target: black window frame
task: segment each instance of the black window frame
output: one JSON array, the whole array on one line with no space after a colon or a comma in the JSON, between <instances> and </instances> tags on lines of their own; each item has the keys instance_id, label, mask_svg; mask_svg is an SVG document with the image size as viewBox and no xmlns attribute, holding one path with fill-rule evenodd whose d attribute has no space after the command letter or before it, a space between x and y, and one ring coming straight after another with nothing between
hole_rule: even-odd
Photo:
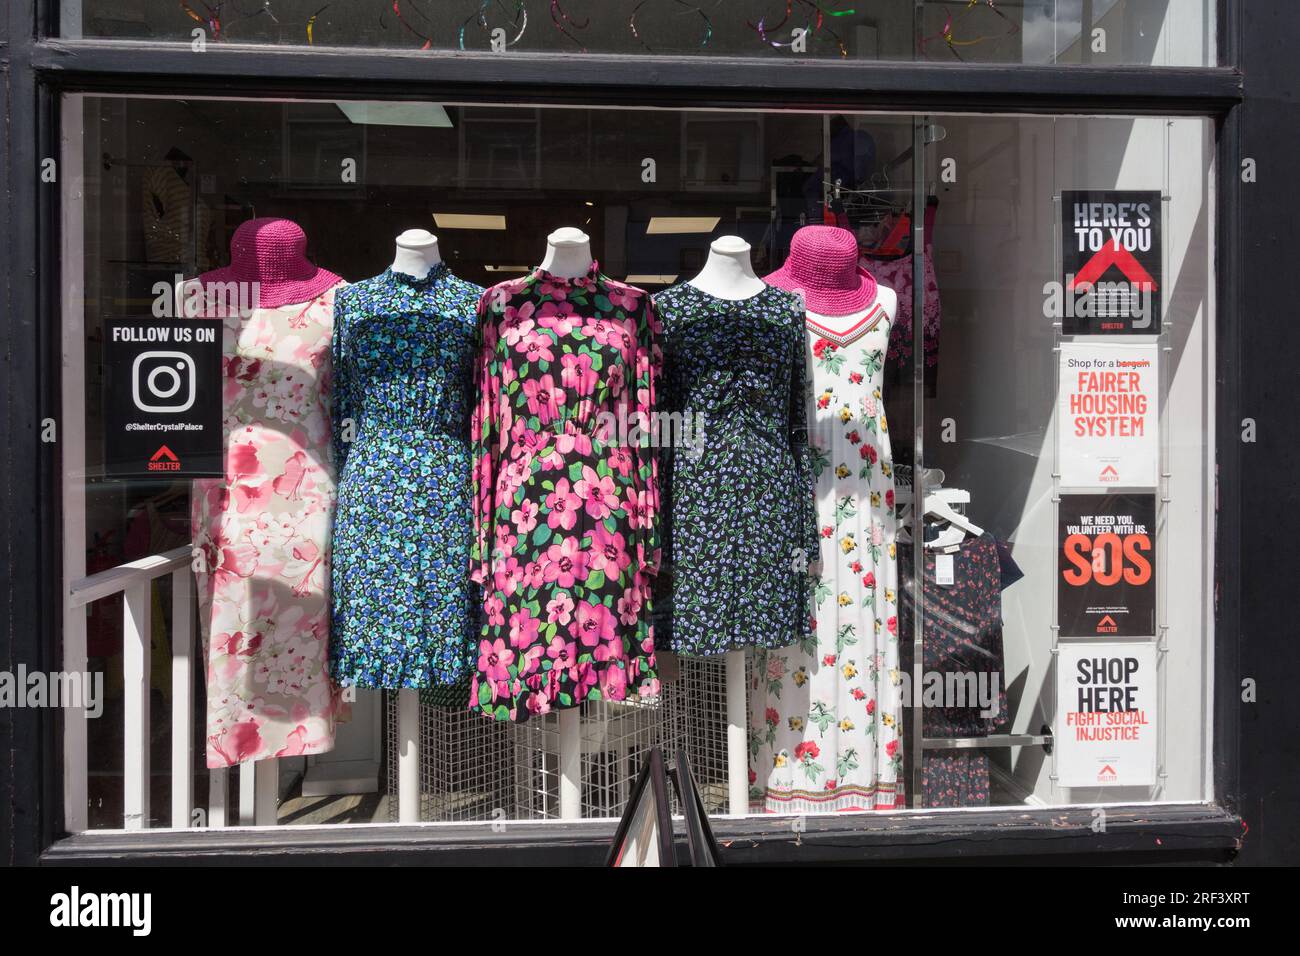
<instances>
[{"instance_id":1,"label":"black window frame","mask_svg":"<svg viewBox=\"0 0 1300 956\"><path fill-rule=\"evenodd\" d=\"M1219 511L1216 529L1213 756L1214 802L1109 807L1100 833L1091 807L1010 808L941 814L811 817L800 834L783 822L760 818L712 821L730 862L912 861L969 857L1091 859L1100 851L1116 861L1227 860L1242 846L1239 665L1242 645L1242 443L1231 440L1242 420L1244 318L1241 273L1241 139L1245 81L1240 65L1242 0L1217 0L1218 66L1201 68L983 65L817 61L796 63L744 58L415 52L212 44L200 55L181 43L59 38L57 0L15 0L0 20L0 57L9 134L2 163L8 202L0 212L0 235L5 236L8 320L0 325L0 356L8 365L0 443L6 457L0 488L0 601L5 608L0 660L46 670L58 667L62 603L59 446L39 442L40 421L59 416L60 184L40 181L40 159L58 156L60 98L63 93L443 100L597 106L629 105L962 113L1196 115L1214 119L1216 134L1216 419ZM355 828L62 833L61 759L57 714L33 710L0 712L0 848L10 862L235 862L272 857L300 862L599 863L614 832L613 821L513 825L498 834L489 825L443 828L432 825Z\"/></svg>"}]
</instances>

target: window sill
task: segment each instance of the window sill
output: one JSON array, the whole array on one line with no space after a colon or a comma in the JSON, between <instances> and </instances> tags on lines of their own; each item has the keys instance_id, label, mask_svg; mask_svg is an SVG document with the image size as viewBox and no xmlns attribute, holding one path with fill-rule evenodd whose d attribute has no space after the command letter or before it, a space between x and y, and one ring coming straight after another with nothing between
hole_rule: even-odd
<instances>
[{"instance_id":1,"label":"window sill","mask_svg":"<svg viewBox=\"0 0 1300 956\"><path fill-rule=\"evenodd\" d=\"M808 816L798 832L791 817L711 820L725 863L734 865L819 863L1006 862L1022 859L1038 862L1124 862L1226 862L1242 847L1242 819L1220 807L1195 803L1106 807L1104 832L1093 832L1095 808L1007 809L871 815ZM614 832L614 821L495 824L464 824L386 825L83 833L58 840L41 855L43 865L288 863L383 864L600 865Z\"/></svg>"}]
</instances>

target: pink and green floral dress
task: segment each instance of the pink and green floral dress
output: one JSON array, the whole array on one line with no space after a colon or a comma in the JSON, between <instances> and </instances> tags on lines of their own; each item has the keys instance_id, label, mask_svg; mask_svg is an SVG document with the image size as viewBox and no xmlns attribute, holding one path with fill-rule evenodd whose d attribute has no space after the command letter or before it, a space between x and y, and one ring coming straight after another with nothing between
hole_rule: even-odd
<instances>
[{"instance_id":1,"label":"pink and green floral dress","mask_svg":"<svg viewBox=\"0 0 1300 956\"><path fill-rule=\"evenodd\" d=\"M590 700L616 701L658 694L651 612L651 580L659 564L659 509L654 452L649 439L658 357L655 353L656 318L644 291L607 278L594 263L587 275L570 280L541 270L488 289L479 304L476 406L470 430L474 445L472 577L484 587L484 615L469 706L495 719L517 721Z\"/></svg>"}]
</instances>

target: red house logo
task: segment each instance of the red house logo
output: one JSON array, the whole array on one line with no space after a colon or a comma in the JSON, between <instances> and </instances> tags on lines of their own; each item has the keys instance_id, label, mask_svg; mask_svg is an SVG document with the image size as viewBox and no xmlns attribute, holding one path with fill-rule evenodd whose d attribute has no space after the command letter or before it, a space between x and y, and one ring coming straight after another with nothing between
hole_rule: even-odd
<instances>
[{"instance_id":1,"label":"red house logo","mask_svg":"<svg viewBox=\"0 0 1300 956\"><path fill-rule=\"evenodd\" d=\"M1097 778L1099 783L1117 782L1118 777L1117 773L1113 767L1108 764L1103 766L1099 772Z\"/></svg>"},{"instance_id":2,"label":"red house logo","mask_svg":"<svg viewBox=\"0 0 1300 956\"><path fill-rule=\"evenodd\" d=\"M180 471L181 467L180 461L167 445L162 445L151 457L146 467L147 471L169 472Z\"/></svg>"},{"instance_id":3,"label":"red house logo","mask_svg":"<svg viewBox=\"0 0 1300 956\"><path fill-rule=\"evenodd\" d=\"M1117 625L1113 618L1109 615L1105 615L1098 623L1095 631L1100 634L1109 633L1117 633L1118 629Z\"/></svg>"},{"instance_id":4,"label":"red house logo","mask_svg":"<svg viewBox=\"0 0 1300 956\"><path fill-rule=\"evenodd\" d=\"M1100 474L1099 481L1106 483L1111 483L1118 482L1119 478L1119 473L1113 465L1108 465Z\"/></svg>"}]
</instances>

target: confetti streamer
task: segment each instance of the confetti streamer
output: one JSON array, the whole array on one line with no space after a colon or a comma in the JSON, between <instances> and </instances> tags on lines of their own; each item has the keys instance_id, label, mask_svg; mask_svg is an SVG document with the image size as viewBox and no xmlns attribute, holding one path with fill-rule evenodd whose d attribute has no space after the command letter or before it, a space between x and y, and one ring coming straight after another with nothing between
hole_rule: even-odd
<instances>
[{"instance_id":1,"label":"confetti streamer","mask_svg":"<svg viewBox=\"0 0 1300 956\"><path fill-rule=\"evenodd\" d=\"M431 49L433 41L431 37L421 33L417 30L404 18L400 8L400 0L393 0L392 4L392 8L400 23L411 33L423 41L421 51ZM419 12L418 7L416 7L417 12Z\"/></svg>"},{"instance_id":2,"label":"confetti streamer","mask_svg":"<svg viewBox=\"0 0 1300 956\"><path fill-rule=\"evenodd\" d=\"M314 44L313 37L313 32L314 24L318 16L328 8L329 4L326 4L311 15L306 24L306 33L309 46Z\"/></svg>"},{"instance_id":3,"label":"confetti streamer","mask_svg":"<svg viewBox=\"0 0 1300 956\"><path fill-rule=\"evenodd\" d=\"M943 40L954 57L964 62L958 48L975 46L981 43L1001 40L1019 33L1021 28L997 6L994 0L968 0L967 6L955 18L951 13L947 17L943 27L938 33L921 39L919 43L922 52L926 52L927 45L936 40ZM981 4L985 5L1009 25L1009 31L1001 36L990 36L980 35L972 39L957 39L955 32L955 25L972 13Z\"/></svg>"},{"instance_id":4,"label":"confetti streamer","mask_svg":"<svg viewBox=\"0 0 1300 956\"><path fill-rule=\"evenodd\" d=\"M704 35L699 44L700 50L708 46L713 32L711 20L701 7L691 5L685 0L672 0L684 9L682 13L697 12L704 22ZM642 37L636 25L636 18L640 10L652 0L639 0L632 12L628 22L629 27L633 35L647 52L653 52L652 48Z\"/></svg>"},{"instance_id":5,"label":"confetti streamer","mask_svg":"<svg viewBox=\"0 0 1300 956\"><path fill-rule=\"evenodd\" d=\"M214 42L221 39L221 23L219 15L219 6L216 11L206 3L201 4L207 12L207 16L200 15L189 3L182 0L180 5L192 19L207 26Z\"/></svg>"},{"instance_id":6,"label":"confetti streamer","mask_svg":"<svg viewBox=\"0 0 1300 956\"><path fill-rule=\"evenodd\" d=\"M828 9L818 0L787 0L785 14L780 22L771 26L766 26L766 17L760 19L757 24L747 21L748 25L757 32L762 42L775 48L786 48L792 46L794 41L782 42L769 39L769 34L781 30L793 15L796 2L809 11L810 18L805 29L809 35L816 35L824 27L826 17L836 18L855 14L857 9L835 10ZM842 58L847 58L848 50L839 35L828 27L825 31L836 45Z\"/></svg>"},{"instance_id":7,"label":"confetti streamer","mask_svg":"<svg viewBox=\"0 0 1300 956\"><path fill-rule=\"evenodd\" d=\"M551 18L557 29L566 37L575 43L583 52L587 52L585 47L579 39L565 27L565 23L577 30L586 30L590 24L590 18L580 23L571 18L561 7L559 0L551 0L550 7Z\"/></svg>"},{"instance_id":8,"label":"confetti streamer","mask_svg":"<svg viewBox=\"0 0 1300 956\"><path fill-rule=\"evenodd\" d=\"M494 0L482 0L479 10L464 21L461 25L458 32L458 45L460 50L465 50L465 35L466 29L471 22L477 21L481 29L485 32L489 31L487 12ZM516 6L515 13L510 25L517 28L517 32L513 39L507 40L506 46L511 47L516 45L525 33L528 23L528 17L525 0L516 0ZM498 6L505 10L502 0L495 0Z\"/></svg>"}]
</instances>

